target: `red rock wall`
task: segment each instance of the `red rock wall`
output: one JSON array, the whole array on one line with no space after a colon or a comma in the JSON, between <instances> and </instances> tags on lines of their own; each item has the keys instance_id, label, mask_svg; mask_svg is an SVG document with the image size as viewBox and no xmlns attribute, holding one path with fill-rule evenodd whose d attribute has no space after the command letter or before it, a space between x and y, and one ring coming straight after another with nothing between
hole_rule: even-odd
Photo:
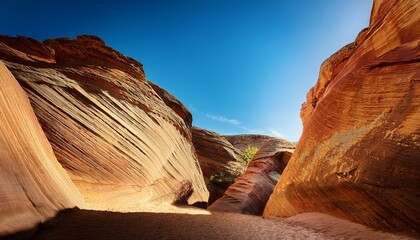
<instances>
[{"instance_id":1,"label":"red rock wall","mask_svg":"<svg viewBox=\"0 0 420 240\"><path fill-rule=\"evenodd\" d=\"M229 185L228 183L220 184L211 183L210 180L211 175L220 173L222 171L228 174L230 173L232 169L238 166L237 158L241 153L241 151L237 149L222 136L217 133L196 127L192 127L191 129L193 144L197 154L198 158L208 190L210 194L208 202L208 205L210 205L219 198L222 197Z\"/></svg>"},{"instance_id":2,"label":"red rock wall","mask_svg":"<svg viewBox=\"0 0 420 240\"><path fill-rule=\"evenodd\" d=\"M193 143L196 150L201 168L206 181L209 181L210 176L220 172L226 170L229 162L237 162L237 159L241 152L230 144L225 138L215 132L210 131L192 126L191 130L193 139Z\"/></svg>"},{"instance_id":3,"label":"red rock wall","mask_svg":"<svg viewBox=\"0 0 420 240\"><path fill-rule=\"evenodd\" d=\"M369 28L361 32L355 42L345 47L329 58L322 64L318 81L307 95L307 101L302 108L301 115L304 127L303 133L295 151L264 211L264 215L289 216L304 212L322 212L364 224L378 229L414 232L420 232L420 174L420 46L420 2L413 0L401 1L383 0L374 2Z\"/></svg>"},{"instance_id":4,"label":"red rock wall","mask_svg":"<svg viewBox=\"0 0 420 240\"><path fill-rule=\"evenodd\" d=\"M227 189L222 197L218 199L207 208L211 211L233 212L258 215L261 215L267 202L275 187L277 179L273 174L277 175L281 174L288 163L293 151L294 146L286 140L266 136L256 135L235 135L227 137L233 144L246 148L246 146L258 146L259 150L255 155L244 173L231 185Z\"/></svg>"},{"instance_id":5,"label":"red rock wall","mask_svg":"<svg viewBox=\"0 0 420 240\"><path fill-rule=\"evenodd\" d=\"M51 144L58 159L79 189L88 203L95 204L114 204L135 205L144 202L175 202L188 199L189 203L207 201L208 195L200 168L191 143L191 134L186 122L166 104L146 81L141 64L130 58L126 57L104 44L101 39L91 36L80 36L75 39L56 39L48 40L43 43L25 37L13 38L2 36L0 40L0 58L5 60L6 65L26 91L36 114L47 137Z\"/></svg>"},{"instance_id":6,"label":"red rock wall","mask_svg":"<svg viewBox=\"0 0 420 240\"><path fill-rule=\"evenodd\" d=\"M243 151L249 146L257 147L259 150L257 154L262 156L266 156L273 155L280 149L287 148L293 150L295 147L295 145L289 141L285 139L278 138L264 135L252 134L242 134L240 135L224 135L223 137L229 141L234 147L239 149L239 150Z\"/></svg>"},{"instance_id":7,"label":"red rock wall","mask_svg":"<svg viewBox=\"0 0 420 240\"><path fill-rule=\"evenodd\" d=\"M85 205L82 197L55 157L52 149L40 126L24 91L2 62L0 61L0 187L0 237L33 228L39 223L54 216L56 212L64 208L81 207Z\"/></svg>"}]
</instances>

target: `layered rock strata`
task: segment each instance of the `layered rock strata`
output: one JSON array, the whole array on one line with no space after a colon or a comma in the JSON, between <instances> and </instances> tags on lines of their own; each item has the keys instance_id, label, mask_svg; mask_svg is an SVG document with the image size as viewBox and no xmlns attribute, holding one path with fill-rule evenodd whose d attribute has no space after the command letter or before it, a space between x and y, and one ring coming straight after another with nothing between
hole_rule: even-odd
<instances>
[{"instance_id":1,"label":"layered rock strata","mask_svg":"<svg viewBox=\"0 0 420 240\"><path fill-rule=\"evenodd\" d=\"M203 171L204 179L210 194L208 204L211 205L214 201L222 196L229 185L219 185L211 183L210 180L211 175L221 173L219 172L224 172L228 174L231 168L239 164L237 161L238 156L242 153L237 149L222 136L217 133L196 127L192 127L191 129L193 144L195 148L202 171Z\"/></svg>"},{"instance_id":2,"label":"layered rock strata","mask_svg":"<svg viewBox=\"0 0 420 240\"><path fill-rule=\"evenodd\" d=\"M258 145L260 149L249 164L245 172L230 186L228 188L222 197L216 200L213 204L209 206L208 210L212 211L233 212L258 215L261 215L268 200L273 191L276 184L279 178L287 164L292 154L291 146L289 142L286 140L267 137L268 141L256 143L250 143L251 146Z\"/></svg>"},{"instance_id":3,"label":"layered rock strata","mask_svg":"<svg viewBox=\"0 0 420 240\"><path fill-rule=\"evenodd\" d=\"M258 155L273 155L277 150L285 148L293 150L295 148L295 144L285 139L278 138L264 135L252 134L243 134L239 135L224 135L223 137L229 141L234 147L242 151L243 151L249 146L253 146L259 148Z\"/></svg>"},{"instance_id":4,"label":"layered rock strata","mask_svg":"<svg viewBox=\"0 0 420 240\"><path fill-rule=\"evenodd\" d=\"M119 53L106 45L101 39L91 36L80 36L75 39L51 39L42 43L30 38L20 37L14 38L2 36L0 40L0 57L26 91L36 115L58 159L80 191L87 202L95 204L138 204L144 202L171 202L186 201L190 203L207 201L208 195L200 168L192 146L188 120L184 121L176 111L172 110L145 79L144 71L140 63Z\"/></svg>"},{"instance_id":5,"label":"layered rock strata","mask_svg":"<svg viewBox=\"0 0 420 240\"><path fill-rule=\"evenodd\" d=\"M71 208L76 206L83 207L84 202L82 197L55 157L52 149L36 118L25 92L0 60L0 189L0 237L33 228L39 223L55 215L57 211L66 208Z\"/></svg>"},{"instance_id":6,"label":"layered rock strata","mask_svg":"<svg viewBox=\"0 0 420 240\"><path fill-rule=\"evenodd\" d=\"M420 160L420 27L420 2L413 0L403 1L375 0L369 27L361 32L354 42L341 49L322 64L318 81L308 94L306 103L302 107L301 115L304 127L302 136L292 157L266 207L264 214L285 217L305 212L322 212L370 226L377 229L402 231L419 234L420 230Z\"/></svg>"},{"instance_id":7,"label":"layered rock strata","mask_svg":"<svg viewBox=\"0 0 420 240\"><path fill-rule=\"evenodd\" d=\"M242 152L237 149L222 136L215 132L210 131L192 126L191 130L193 139L194 148L195 147L203 174L206 180L208 180L212 174L218 173L225 170L229 163L230 162L237 162L237 158Z\"/></svg>"}]
</instances>

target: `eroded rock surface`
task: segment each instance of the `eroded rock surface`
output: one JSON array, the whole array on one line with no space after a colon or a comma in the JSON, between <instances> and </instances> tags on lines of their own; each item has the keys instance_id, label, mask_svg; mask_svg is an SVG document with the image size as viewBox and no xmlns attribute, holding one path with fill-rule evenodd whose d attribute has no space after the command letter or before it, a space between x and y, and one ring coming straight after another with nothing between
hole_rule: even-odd
<instances>
[{"instance_id":1,"label":"eroded rock surface","mask_svg":"<svg viewBox=\"0 0 420 240\"><path fill-rule=\"evenodd\" d=\"M25 92L0 60L0 189L0 236L8 235L14 233L31 229L41 222L55 215L57 211L66 208L71 208L76 206L83 207L84 202L82 197L55 157L52 149L36 118Z\"/></svg>"},{"instance_id":2,"label":"eroded rock surface","mask_svg":"<svg viewBox=\"0 0 420 240\"><path fill-rule=\"evenodd\" d=\"M174 96L170 93L156 84L150 81L146 81L153 89L162 99L168 107L169 107L179 115L184 121L188 128L192 126L192 115L190 111Z\"/></svg>"},{"instance_id":3,"label":"eroded rock surface","mask_svg":"<svg viewBox=\"0 0 420 240\"><path fill-rule=\"evenodd\" d=\"M95 204L137 204L143 202L171 202L186 201L190 203L207 201L208 195L200 168L192 147L188 123L166 104L145 79L143 68L140 63L119 53L106 45L101 39L91 36L80 36L75 39L55 39L39 42L33 39L22 37L14 38L2 36L0 40L0 57L26 91L36 115L58 159L80 191L87 202Z\"/></svg>"},{"instance_id":4,"label":"eroded rock surface","mask_svg":"<svg viewBox=\"0 0 420 240\"><path fill-rule=\"evenodd\" d=\"M192 127L191 130L193 139L193 143L197 153L198 157L203 173L204 177L208 180L212 174L218 173L226 169L229 162L236 162L238 157L242 152L232 146L233 145L229 142L222 136L215 132L210 131L196 127Z\"/></svg>"},{"instance_id":5,"label":"eroded rock surface","mask_svg":"<svg viewBox=\"0 0 420 240\"><path fill-rule=\"evenodd\" d=\"M285 139L278 138L264 135L252 134L242 134L240 135L224 135L223 137L227 139L232 145L242 151L243 151L249 146L253 146L258 148L259 150L256 157L261 156L267 156L275 154L279 149L284 149L284 148L293 150L295 148L295 144Z\"/></svg>"},{"instance_id":6,"label":"eroded rock surface","mask_svg":"<svg viewBox=\"0 0 420 240\"><path fill-rule=\"evenodd\" d=\"M415 0L401 1L382 0L374 2L369 28L362 31L355 42L341 49L322 64L317 84L309 91L306 102L302 108L301 115L304 127L303 134L293 155L266 207L264 215L273 215L285 217L305 212L322 212L370 226L377 229L405 231L409 233L420 233L420 160L420 43L420 2Z\"/></svg>"},{"instance_id":7,"label":"eroded rock surface","mask_svg":"<svg viewBox=\"0 0 420 240\"><path fill-rule=\"evenodd\" d=\"M211 175L223 172L229 173L230 167L238 164L237 159L242 152L236 148L222 136L217 133L196 127L192 127L191 130L193 142L204 177L210 195L208 203L210 205L217 199L223 195L229 185L218 185L210 182Z\"/></svg>"},{"instance_id":8,"label":"eroded rock surface","mask_svg":"<svg viewBox=\"0 0 420 240\"><path fill-rule=\"evenodd\" d=\"M261 215L268 200L279 178L287 164L292 154L293 145L287 140L264 136L256 136L259 141L255 142L250 141L245 143L238 141L238 144L243 144L249 146L257 146L261 149L256 153L245 172L226 190L223 196L215 201L207 210L213 211L232 212ZM244 138L244 135L239 135L237 139ZM250 139L249 136L244 139Z\"/></svg>"}]
</instances>

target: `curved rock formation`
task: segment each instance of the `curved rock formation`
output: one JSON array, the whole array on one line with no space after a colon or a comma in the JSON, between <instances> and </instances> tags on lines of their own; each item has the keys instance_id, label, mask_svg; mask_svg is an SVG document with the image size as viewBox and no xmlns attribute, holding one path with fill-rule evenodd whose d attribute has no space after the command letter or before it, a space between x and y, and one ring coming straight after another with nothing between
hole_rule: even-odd
<instances>
[{"instance_id":1,"label":"curved rock formation","mask_svg":"<svg viewBox=\"0 0 420 240\"><path fill-rule=\"evenodd\" d=\"M259 141L254 143L250 142L247 146L253 146L258 145L260 149L249 164L247 169L226 191L223 196L215 201L207 210L214 211L233 212L258 215L261 215L268 200L274 189L280 175L286 166L292 154L292 144L286 140L264 136L252 135L248 136L257 136L256 139L264 139L264 141ZM244 135L239 135L238 139L243 138ZM250 139L249 137L245 139Z\"/></svg>"},{"instance_id":2,"label":"curved rock formation","mask_svg":"<svg viewBox=\"0 0 420 240\"><path fill-rule=\"evenodd\" d=\"M178 114L184 121L188 128L192 126L192 115L190 111L174 96L167 91L156 84L152 82L148 81L147 82L153 89L161 98L165 103L165 104Z\"/></svg>"},{"instance_id":3,"label":"curved rock formation","mask_svg":"<svg viewBox=\"0 0 420 240\"><path fill-rule=\"evenodd\" d=\"M210 205L218 198L222 197L228 186L217 185L210 182L210 176L222 172L229 172L229 166L237 163L237 159L241 152L230 144L225 138L217 133L196 127L191 127L192 139L204 177L208 189L210 194L208 204Z\"/></svg>"},{"instance_id":4,"label":"curved rock formation","mask_svg":"<svg viewBox=\"0 0 420 240\"><path fill-rule=\"evenodd\" d=\"M345 47L325 61L322 65L318 82L310 91L301 112L304 127L303 134L291 159L268 203L264 214L286 217L305 212L322 212L364 224L377 229L420 232L420 174L420 49L419 45L420 37L420 2L412 0L405 1L375 0L369 28L362 31L354 43Z\"/></svg>"},{"instance_id":5,"label":"curved rock formation","mask_svg":"<svg viewBox=\"0 0 420 240\"><path fill-rule=\"evenodd\" d=\"M275 154L279 149L283 149L285 148L293 150L295 148L295 144L285 139L278 138L269 136L254 134L242 134L240 135L224 135L223 137L227 139L234 147L242 151L243 151L249 146L253 146L258 148L260 150L256 153L261 156L267 156Z\"/></svg>"},{"instance_id":6,"label":"curved rock formation","mask_svg":"<svg viewBox=\"0 0 420 240\"><path fill-rule=\"evenodd\" d=\"M24 37L12 38L2 36L0 40L0 58L5 60L6 65L26 91L41 125L59 160L88 203L101 204L137 204L143 202L177 202L186 200L190 203L207 201L208 195L199 165L194 153L188 123L169 107L165 103L146 81L141 64L130 58L126 57L104 44L101 39L91 36L80 36L75 39L56 39L48 40L43 43Z\"/></svg>"},{"instance_id":7,"label":"curved rock formation","mask_svg":"<svg viewBox=\"0 0 420 240\"><path fill-rule=\"evenodd\" d=\"M203 174L206 180L208 180L212 174L218 173L226 169L229 162L236 162L238 156L242 153L234 147L222 136L215 132L210 131L195 127L191 128L193 143L194 147L195 147Z\"/></svg>"},{"instance_id":8,"label":"curved rock formation","mask_svg":"<svg viewBox=\"0 0 420 240\"><path fill-rule=\"evenodd\" d=\"M84 202L82 197L55 157L52 149L40 126L24 91L2 62L0 61L0 185L0 237L33 228L39 223L55 215L58 210L78 206L83 206Z\"/></svg>"}]
</instances>

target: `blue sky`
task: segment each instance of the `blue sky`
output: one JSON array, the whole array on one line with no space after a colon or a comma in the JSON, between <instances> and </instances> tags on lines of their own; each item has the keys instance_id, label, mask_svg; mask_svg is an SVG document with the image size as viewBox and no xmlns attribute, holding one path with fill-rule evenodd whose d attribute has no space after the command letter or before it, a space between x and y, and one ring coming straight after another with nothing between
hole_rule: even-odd
<instances>
[{"instance_id":1,"label":"blue sky","mask_svg":"<svg viewBox=\"0 0 420 240\"><path fill-rule=\"evenodd\" d=\"M0 34L29 36L39 40L57 37L75 37L82 34L96 35L104 39L109 46L143 63L147 78L165 88L177 97L193 112L193 125L227 134L254 133L278 136L294 141L299 139L302 127L299 115L301 105L305 100L306 93L317 81L320 64L329 56L356 37L360 30L368 26L372 1L367 0L213 0L97 1L38 1L2 0L0 11Z\"/></svg>"}]
</instances>

